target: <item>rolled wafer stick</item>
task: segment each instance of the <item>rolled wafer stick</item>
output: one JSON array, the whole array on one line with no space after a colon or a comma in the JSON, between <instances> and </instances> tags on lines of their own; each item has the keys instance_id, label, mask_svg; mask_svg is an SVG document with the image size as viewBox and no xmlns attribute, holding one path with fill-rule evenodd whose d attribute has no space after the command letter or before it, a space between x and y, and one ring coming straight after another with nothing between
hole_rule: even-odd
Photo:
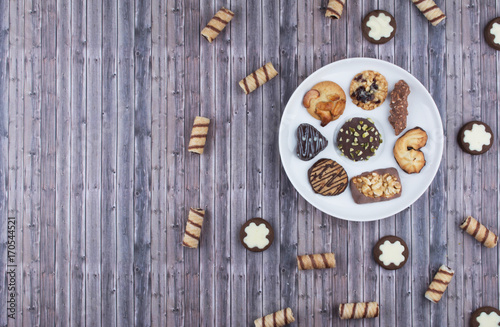
<instances>
[{"instance_id":1,"label":"rolled wafer stick","mask_svg":"<svg viewBox=\"0 0 500 327\"><path fill-rule=\"evenodd\" d=\"M210 43L215 39L231 20L234 16L233 12L223 7L213 16L213 17L209 22L205 28L201 31L201 35L205 37Z\"/></svg>"},{"instance_id":2,"label":"rolled wafer stick","mask_svg":"<svg viewBox=\"0 0 500 327\"><path fill-rule=\"evenodd\" d=\"M248 94L252 92L262 85L278 75L278 73L273 66L272 63L268 62L265 65L246 77L239 82L240 87L244 90L245 94Z\"/></svg>"},{"instance_id":3,"label":"rolled wafer stick","mask_svg":"<svg viewBox=\"0 0 500 327\"><path fill-rule=\"evenodd\" d=\"M379 313L379 304L376 302L362 302L358 303L347 303L339 305L339 313L340 319L354 319L369 318L373 318L378 317Z\"/></svg>"},{"instance_id":4,"label":"rolled wafer stick","mask_svg":"<svg viewBox=\"0 0 500 327\"><path fill-rule=\"evenodd\" d=\"M202 226L205 213L205 210L198 208L190 208L183 241L182 244L183 246L191 248L196 248L198 247L201 231Z\"/></svg>"},{"instance_id":5,"label":"rolled wafer stick","mask_svg":"<svg viewBox=\"0 0 500 327\"><path fill-rule=\"evenodd\" d=\"M330 0L327 7L325 15L325 17L330 17L333 19L338 19L341 17L345 3L345 0Z\"/></svg>"},{"instance_id":6,"label":"rolled wafer stick","mask_svg":"<svg viewBox=\"0 0 500 327\"><path fill-rule=\"evenodd\" d=\"M445 15L433 0L412 0L412 1L417 7L431 23L434 26L438 25L438 24L447 17Z\"/></svg>"},{"instance_id":7,"label":"rolled wafer stick","mask_svg":"<svg viewBox=\"0 0 500 327\"><path fill-rule=\"evenodd\" d=\"M203 154L205 144L208 131L208 127L210 122L210 119L203 117L196 116L194 121L188 148L188 151L200 154Z\"/></svg>"},{"instance_id":8,"label":"rolled wafer stick","mask_svg":"<svg viewBox=\"0 0 500 327\"><path fill-rule=\"evenodd\" d=\"M498 241L498 236L496 235L487 228L472 217L468 216L463 222L460 226L460 228L472 236L478 241L482 243L486 248L492 248L496 246Z\"/></svg>"},{"instance_id":9,"label":"rolled wafer stick","mask_svg":"<svg viewBox=\"0 0 500 327\"><path fill-rule=\"evenodd\" d=\"M320 254L314 254L297 256L298 269L301 270L317 269L334 268L336 265L335 257L334 253L324 253Z\"/></svg>"},{"instance_id":10,"label":"rolled wafer stick","mask_svg":"<svg viewBox=\"0 0 500 327\"><path fill-rule=\"evenodd\" d=\"M295 321L292 310L289 308L285 308L287 309L281 310L276 312L260 318L256 319L254 323L256 327L281 327L286 325Z\"/></svg>"},{"instance_id":11,"label":"rolled wafer stick","mask_svg":"<svg viewBox=\"0 0 500 327\"><path fill-rule=\"evenodd\" d=\"M430 285L429 286L425 294L425 297L432 302L435 303L439 302L443 294L451 280L455 272L450 268L444 265L442 265L439 269Z\"/></svg>"}]
</instances>

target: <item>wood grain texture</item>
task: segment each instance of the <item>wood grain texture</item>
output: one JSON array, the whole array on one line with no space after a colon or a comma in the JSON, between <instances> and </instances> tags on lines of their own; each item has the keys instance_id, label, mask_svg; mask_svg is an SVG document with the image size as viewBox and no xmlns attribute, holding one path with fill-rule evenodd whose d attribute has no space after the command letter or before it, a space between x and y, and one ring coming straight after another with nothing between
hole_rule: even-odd
<instances>
[{"instance_id":1,"label":"wood grain texture","mask_svg":"<svg viewBox=\"0 0 500 327\"><path fill-rule=\"evenodd\" d=\"M411 1L379 0L348 1L340 20L324 18L327 1L284 0L276 1L179 0L68 1L0 1L0 215L17 218L17 312L15 321L0 311L0 326L90 325L95 326L248 326L257 318L290 306L300 326L467 326L471 311L483 305L499 306L499 251L485 248L457 227L463 218L470 214L497 233L499 200L498 105L500 61L498 53L486 44L482 30L500 8L500 0L435 0L448 18L434 28ZM334 219L311 206L297 193L281 167L277 134L282 112L296 87L317 69L333 61L360 56L384 59L409 71L423 83L434 98L442 118L446 139L440 169L429 188L415 204L392 217L377 222L361 223ZM484 120L494 129L496 144L483 156L471 156L462 152L455 141L459 127L471 120ZM388 272L377 265L372 256L372 246L382 236L394 234L405 239L410 248L410 259L402 269ZM394 39L383 45L373 45L363 38L359 22L374 8L390 11L399 25ZM253 217L264 217L275 229L275 243L263 253L250 253L241 246L238 234L242 223ZM337 313L339 303L378 300L381 310L379 318L353 321L340 320ZM189 207L202 207L206 212L199 249L185 249L181 244ZM432 304L422 296L441 263L456 270L453 279L439 304ZM280 75L247 96L236 82L267 62L272 62ZM212 119L203 156L186 152L192 123L197 114ZM337 268L318 271L297 271L296 254L335 252ZM211 44L199 35L201 30L221 6L232 10L236 16ZM0 219L0 297L6 298L6 222Z\"/></svg>"}]
</instances>

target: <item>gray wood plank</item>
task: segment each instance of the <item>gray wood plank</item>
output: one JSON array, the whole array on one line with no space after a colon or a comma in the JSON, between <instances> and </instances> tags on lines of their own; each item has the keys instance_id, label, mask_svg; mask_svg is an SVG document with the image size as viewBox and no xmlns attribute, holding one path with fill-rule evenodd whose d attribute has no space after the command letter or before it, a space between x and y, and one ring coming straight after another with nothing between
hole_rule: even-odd
<instances>
[{"instance_id":1,"label":"gray wood plank","mask_svg":"<svg viewBox=\"0 0 500 327\"><path fill-rule=\"evenodd\" d=\"M56 326L66 326L70 324L70 273L71 269L70 262L70 209L71 181L70 177L71 165L70 139L71 127L71 45L71 12L70 5L64 1L57 1L58 24L57 29L57 54L56 79L57 105L56 128L56 207L55 215L56 223L56 243L55 262L56 266L55 285L55 303L57 315L56 320Z\"/></svg>"},{"instance_id":2,"label":"gray wood plank","mask_svg":"<svg viewBox=\"0 0 500 327\"><path fill-rule=\"evenodd\" d=\"M152 96L151 131L151 158L152 170L151 175L152 179L151 192L151 292L151 322L153 326L166 326L167 309L166 304L167 254L167 241L166 237L167 223L165 218L167 207L166 165L167 111L167 95L166 80L167 74L166 45L167 39L164 31L167 21L167 7L165 1L153 0L151 4L152 11L151 51L152 68L151 91Z\"/></svg>"},{"instance_id":3,"label":"gray wood plank","mask_svg":"<svg viewBox=\"0 0 500 327\"><path fill-rule=\"evenodd\" d=\"M117 320L117 154L118 150L117 145L118 122L117 63L117 38L118 34L117 1L105 1L102 8L102 97L102 132L101 140L102 144L101 163L102 182L101 205L101 289L101 323L105 326L117 326Z\"/></svg>"},{"instance_id":4,"label":"gray wood plank","mask_svg":"<svg viewBox=\"0 0 500 327\"><path fill-rule=\"evenodd\" d=\"M86 33L87 51L86 55L87 77L86 84L87 96L87 119L86 148L87 162L86 167L85 196L85 257L86 261L85 280L85 324L93 326L100 326L102 313L101 284L101 204L102 183L101 179L102 141L102 51L102 5L100 0L88 0L86 4L87 16L87 28Z\"/></svg>"}]
</instances>

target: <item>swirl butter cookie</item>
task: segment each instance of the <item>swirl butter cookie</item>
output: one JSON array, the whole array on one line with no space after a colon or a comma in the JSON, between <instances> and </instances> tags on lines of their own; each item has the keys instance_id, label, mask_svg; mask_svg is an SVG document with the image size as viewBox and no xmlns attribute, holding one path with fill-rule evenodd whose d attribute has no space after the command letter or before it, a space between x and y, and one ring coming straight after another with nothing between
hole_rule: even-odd
<instances>
[{"instance_id":1,"label":"swirl butter cookie","mask_svg":"<svg viewBox=\"0 0 500 327\"><path fill-rule=\"evenodd\" d=\"M351 82L349 93L352 100L355 105L365 110L372 110L380 106L386 99L388 91L388 85L387 81L383 75L375 71L367 70L356 75Z\"/></svg>"},{"instance_id":2,"label":"swirl butter cookie","mask_svg":"<svg viewBox=\"0 0 500 327\"><path fill-rule=\"evenodd\" d=\"M425 157L422 151L418 150L426 145L428 137L426 132L418 126L408 131L396 141L393 151L394 156L399 166L408 174L419 173L426 163Z\"/></svg>"},{"instance_id":3,"label":"swirl butter cookie","mask_svg":"<svg viewBox=\"0 0 500 327\"><path fill-rule=\"evenodd\" d=\"M347 188L348 182L348 175L342 166L336 162L330 159L319 159L308 171L309 181L315 193L327 196L332 196L341 194Z\"/></svg>"},{"instance_id":4,"label":"swirl butter cookie","mask_svg":"<svg viewBox=\"0 0 500 327\"><path fill-rule=\"evenodd\" d=\"M346 104L346 96L342 88L336 83L329 81L324 81L315 85L304 95L303 104L311 116L321 121L321 126L326 126L328 123L337 119L343 114Z\"/></svg>"}]
</instances>

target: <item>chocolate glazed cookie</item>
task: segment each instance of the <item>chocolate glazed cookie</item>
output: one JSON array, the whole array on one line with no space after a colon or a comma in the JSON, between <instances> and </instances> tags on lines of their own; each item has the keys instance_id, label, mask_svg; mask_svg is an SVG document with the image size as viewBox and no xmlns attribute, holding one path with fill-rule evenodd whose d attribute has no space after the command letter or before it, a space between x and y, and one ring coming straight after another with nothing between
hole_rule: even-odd
<instances>
[{"instance_id":1,"label":"chocolate glazed cookie","mask_svg":"<svg viewBox=\"0 0 500 327\"><path fill-rule=\"evenodd\" d=\"M382 238L377 242L373 249L373 253L375 261L383 268L389 270L395 270L400 268L404 266L407 261L409 256L409 252L408 247L404 240L396 236L390 235Z\"/></svg>"},{"instance_id":2,"label":"chocolate glazed cookie","mask_svg":"<svg viewBox=\"0 0 500 327\"><path fill-rule=\"evenodd\" d=\"M487 24L484 30L484 36L486 41L489 46L496 50L500 50L500 17L496 17Z\"/></svg>"},{"instance_id":3,"label":"chocolate glazed cookie","mask_svg":"<svg viewBox=\"0 0 500 327\"><path fill-rule=\"evenodd\" d=\"M493 307L485 306L486 307L481 307L474 311L471 316L470 321L470 327L493 326L500 326L500 310Z\"/></svg>"},{"instance_id":4,"label":"chocolate glazed cookie","mask_svg":"<svg viewBox=\"0 0 500 327\"><path fill-rule=\"evenodd\" d=\"M305 123L300 125L297 129L297 145L296 152L299 159L306 161L313 159L318 153L325 149L328 144L328 140L315 128L309 124Z\"/></svg>"},{"instance_id":5,"label":"chocolate glazed cookie","mask_svg":"<svg viewBox=\"0 0 500 327\"><path fill-rule=\"evenodd\" d=\"M347 188L348 182L348 177L346 172L342 166L336 162L330 159L319 159L308 171L309 181L315 193L327 196L332 196L341 194Z\"/></svg>"},{"instance_id":6,"label":"chocolate glazed cookie","mask_svg":"<svg viewBox=\"0 0 500 327\"><path fill-rule=\"evenodd\" d=\"M367 14L364 18L362 24L362 31L365 38L370 42L376 44L382 44L386 43L391 40L394 36L397 28L395 19L391 14L386 11L382 10L376 10Z\"/></svg>"}]
</instances>

